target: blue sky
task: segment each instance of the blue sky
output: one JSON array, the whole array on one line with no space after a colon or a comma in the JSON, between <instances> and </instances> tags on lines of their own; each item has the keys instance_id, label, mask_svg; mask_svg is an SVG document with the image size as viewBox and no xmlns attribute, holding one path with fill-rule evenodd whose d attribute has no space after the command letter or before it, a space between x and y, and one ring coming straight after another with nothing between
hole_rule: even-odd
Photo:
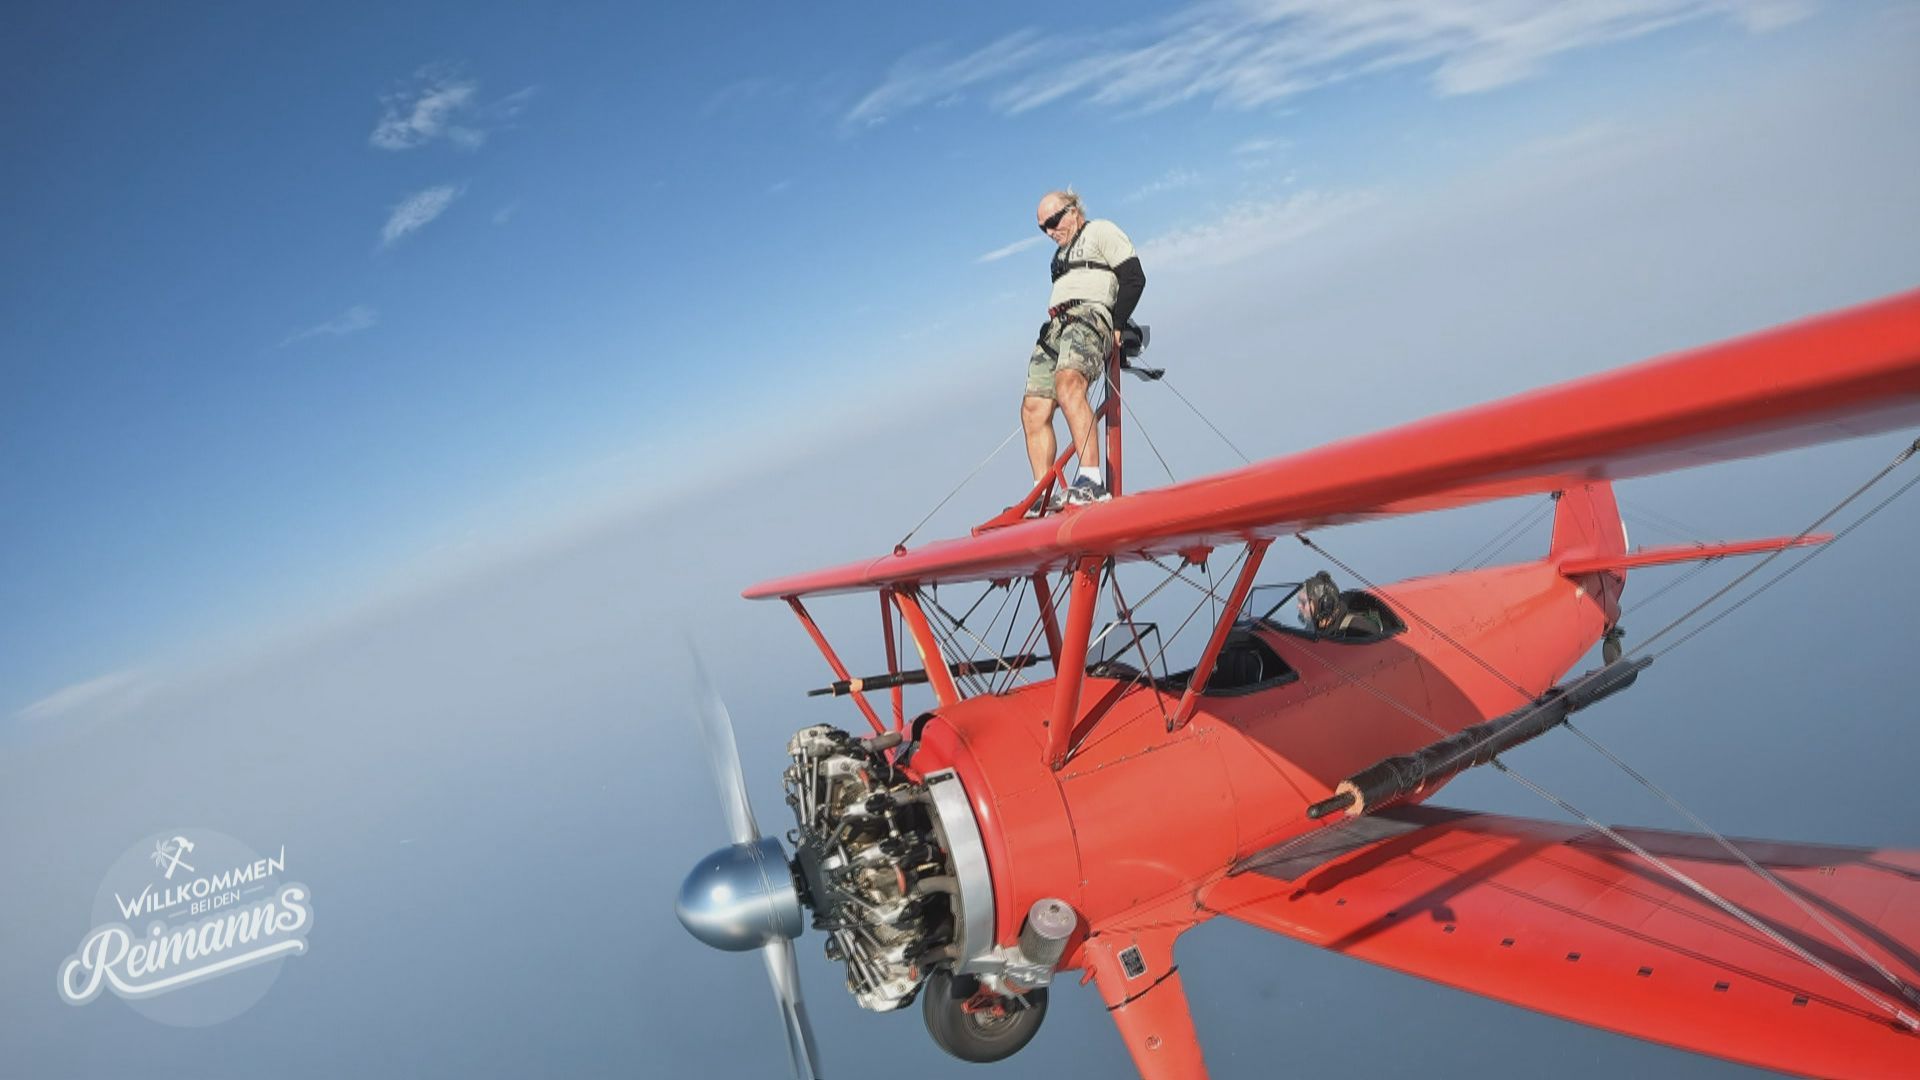
<instances>
[{"instance_id":1,"label":"blue sky","mask_svg":"<svg viewBox=\"0 0 1920 1080\"><path fill-rule=\"evenodd\" d=\"M737 599L751 581L883 551L1011 430L1044 279L1032 209L1045 189L1071 182L1138 242L1150 281L1140 312L1175 385L1250 454L1265 457L1920 285L1920 9L1915 4L1308 0L1282 5L900 8L397 7L372 13L16 7L0 46L0 235L9 273L0 296L0 846L26 867L0 924L0 1003L15 1067L48 1078L192 1067L197 1075L615 1075L641 1069L760 1076L783 1059L759 963L701 948L667 914L680 875L722 832L684 701L684 634L701 642L728 698L761 820L777 816L782 747L801 723L856 723L845 702L800 697L824 669L786 612ZM1586 727L1729 833L1918 847L1908 795L1920 745L1901 738L1920 578L1906 570L1920 506L1913 496L1659 666ZM1384 1075L1496 1075L1551 1053L1565 1076L1742 1075L1743 1070L1557 1022L1228 926L1184 939L1181 959L1216 1076L1267 1075L1277 1029L1299 1073L1349 1068L1358 1042ZM116 1003L61 1005L48 978L84 930L102 871L139 836L201 824L288 854L315 892L315 942L242 1024L164 1029ZM1638 541L1790 534L1883 464L1906 438L1890 436L1621 486ZM800 948L809 1001L833 1072L973 1075L930 1047L917 1018L861 1014L811 937ZM1503 506L1330 530L1318 540L1379 582L1448 568L1523 512ZM1094 994L1066 990L1007 1077L1120 1072L1126 1056ZM1572 739L1539 739L1518 764L1603 820L1676 825ZM1128 387L1134 423L1184 479L1239 461L1170 394ZM961 533L1023 487L1024 461L1007 450L921 533ZM877 670L871 597L815 609L852 667ZM1449 806L1553 816L1491 772L1456 781ZM1644 635L1732 576L1717 568L1631 616ZM1839 595L1866 635L1809 625ZM688 1008L647 1009L663 969ZM1273 580L1319 568L1276 549ZM1635 572L1630 607L1673 578ZM1163 476L1130 440L1134 482Z\"/></svg>"},{"instance_id":2,"label":"blue sky","mask_svg":"<svg viewBox=\"0 0 1920 1080\"><path fill-rule=\"evenodd\" d=\"M1555 4L1303 4L1288 18L1248 5L1052 7L976 4L938 19L892 4L837 9L831 20L792 6L522 8L415 5L343 19L334 11L25 8L1 47L15 107L2 122L8 195L0 215L11 271L0 326L0 450L10 465L0 477L0 710L206 642L250 639L420 576L465 544L540 532L584 505L641 497L667 483L699 485L716 463L786 454L811 409L908 393L929 373L985 369L1027 334L1041 252L1026 220L1039 191L1071 181L1141 241L1158 293L1203 279L1187 267L1365 211L1379 191L1421 190L1531 141L1577 134L1600 117L1652 113L1735 73L1808 57L1879 9L1652 0L1578 10Z\"/></svg>"}]
</instances>

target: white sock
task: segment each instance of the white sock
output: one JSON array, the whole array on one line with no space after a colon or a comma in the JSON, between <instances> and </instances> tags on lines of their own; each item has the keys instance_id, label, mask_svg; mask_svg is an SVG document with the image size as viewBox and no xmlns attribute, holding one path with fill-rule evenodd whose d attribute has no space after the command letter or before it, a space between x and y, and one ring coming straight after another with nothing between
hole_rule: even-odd
<instances>
[{"instance_id":1,"label":"white sock","mask_svg":"<svg viewBox=\"0 0 1920 1080\"><path fill-rule=\"evenodd\" d=\"M1102 469L1097 466L1089 467L1083 465L1078 472L1078 478L1093 484L1103 484Z\"/></svg>"}]
</instances>

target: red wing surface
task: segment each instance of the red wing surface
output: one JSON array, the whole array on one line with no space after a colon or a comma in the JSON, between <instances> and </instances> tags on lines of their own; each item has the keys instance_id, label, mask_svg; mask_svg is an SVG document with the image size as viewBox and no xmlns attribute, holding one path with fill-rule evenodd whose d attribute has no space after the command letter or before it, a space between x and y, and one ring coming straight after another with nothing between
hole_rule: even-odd
<instances>
[{"instance_id":1,"label":"red wing surface","mask_svg":"<svg viewBox=\"0 0 1920 1080\"><path fill-rule=\"evenodd\" d=\"M1337 952L1588 1025L1767 1068L1820 1076L1920 1076L1920 1038L1896 1026L1888 1012L1597 833L1569 825L1414 807L1352 822L1221 881L1204 899L1210 910ZM1737 845L1910 986L1920 982L1920 853L1740 840ZM1920 1011L1795 904L1705 836L1647 830L1620 830L1656 857L1756 916L1763 924L1912 1015Z\"/></svg>"},{"instance_id":2,"label":"red wing surface","mask_svg":"<svg viewBox=\"0 0 1920 1080\"><path fill-rule=\"evenodd\" d=\"M755 586L746 596L767 598L1011 577L1062 568L1079 555L1139 558L1375 517L1410 513L1563 488L1580 482L1640 476L1920 425L1920 290L1735 340L1654 360L1207 477L984 533Z\"/></svg>"}]
</instances>

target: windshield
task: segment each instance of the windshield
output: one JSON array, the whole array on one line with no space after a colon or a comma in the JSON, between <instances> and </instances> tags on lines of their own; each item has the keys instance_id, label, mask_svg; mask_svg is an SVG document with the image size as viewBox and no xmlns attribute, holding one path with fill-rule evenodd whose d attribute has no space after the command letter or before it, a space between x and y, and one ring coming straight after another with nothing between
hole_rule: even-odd
<instances>
[{"instance_id":1,"label":"windshield","mask_svg":"<svg viewBox=\"0 0 1920 1080\"><path fill-rule=\"evenodd\" d=\"M1257 585L1251 589L1236 621L1273 622L1275 615L1290 603L1301 587L1301 582L1283 582Z\"/></svg>"}]
</instances>

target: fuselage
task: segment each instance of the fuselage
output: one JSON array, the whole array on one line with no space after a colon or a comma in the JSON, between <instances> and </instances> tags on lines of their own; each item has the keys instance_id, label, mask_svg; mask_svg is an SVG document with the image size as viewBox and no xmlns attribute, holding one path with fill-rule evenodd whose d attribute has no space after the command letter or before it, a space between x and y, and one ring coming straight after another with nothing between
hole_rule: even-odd
<instances>
[{"instance_id":1,"label":"fuselage","mask_svg":"<svg viewBox=\"0 0 1920 1080\"><path fill-rule=\"evenodd\" d=\"M925 720L912 769L924 775L950 766L964 784L981 831L994 883L995 940L1012 945L1029 905L1046 896L1065 899L1091 930L1147 909L1185 904L1236 862L1314 827L1304 810L1357 770L1527 703L1567 673L1617 619L1622 577L1608 573L1565 578L1547 561L1407 581L1378 591L1404 619L1404 629L1370 641L1335 641L1259 623L1242 629L1284 663L1285 669L1252 686L1203 693L1192 723L1170 733L1166 720L1179 695L1145 682L1088 677L1070 757L1058 772L1044 761L1052 681L959 702ZM1063 967L1078 966L1078 953L1070 950Z\"/></svg>"}]
</instances>

